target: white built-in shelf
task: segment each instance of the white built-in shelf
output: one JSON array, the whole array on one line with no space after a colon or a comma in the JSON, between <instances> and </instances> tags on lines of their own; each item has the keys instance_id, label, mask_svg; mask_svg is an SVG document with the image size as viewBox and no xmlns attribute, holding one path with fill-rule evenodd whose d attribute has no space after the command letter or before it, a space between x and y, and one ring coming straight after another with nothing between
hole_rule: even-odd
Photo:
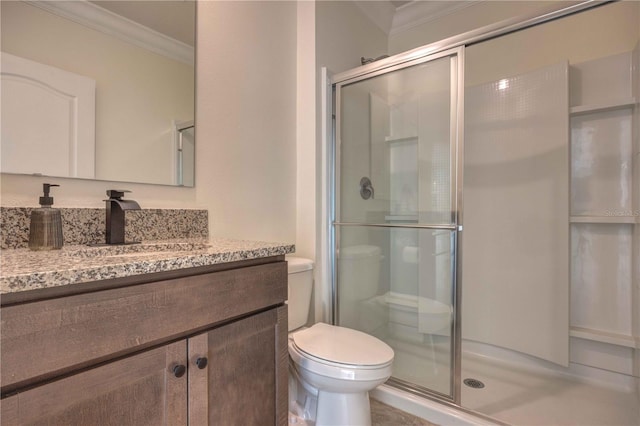
<instances>
[{"instance_id":1,"label":"white built-in shelf","mask_svg":"<svg viewBox=\"0 0 640 426\"><path fill-rule=\"evenodd\" d=\"M576 223L599 224L633 224L640 223L640 217L630 216L570 216L570 223Z\"/></svg>"},{"instance_id":2,"label":"white built-in shelf","mask_svg":"<svg viewBox=\"0 0 640 426\"><path fill-rule=\"evenodd\" d=\"M629 335L607 332L593 329L570 326L569 336L573 337L621 346L640 349L640 341L637 341L633 336Z\"/></svg>"},{"instance_id":3,"label":"white built-in shelf","mask_svg":"<svg viewBox=\"0 0 640 426\"><path fill-rule=\"evenodd\" d=\"M385 139L386 142L391 143L401 142L417 140L419 136L415 135L410 135L408 136L386 136Z\"/></svg>"},{"instance_id":4,"label":"white built-in shelf","mask_svg":"<svg viewBox=\"0 0 640 426\"><path fill-rule=\"evenodd\" d=\"M571 115L579 115L613 110L633 107L637 102L636 98L633 97L629 98L613 101L604 102L596 104L575 106L570 108Z\"/></svg>"}]
</instances>

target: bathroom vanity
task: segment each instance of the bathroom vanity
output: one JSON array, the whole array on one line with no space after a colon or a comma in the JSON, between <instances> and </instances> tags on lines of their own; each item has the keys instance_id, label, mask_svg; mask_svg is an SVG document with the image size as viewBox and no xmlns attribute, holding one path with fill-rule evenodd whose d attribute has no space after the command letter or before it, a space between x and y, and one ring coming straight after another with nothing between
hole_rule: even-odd
<instances>
[{"instance_id":1,"label":"bathroom vanity","mask_svg":"<svg viewBox=\"0 0 640 426\"><path fill-rule=\"evenodd\" d=\"M290 245L213 240L200 246L151 245L77 249L64 247L62 251L35 253L24 250L3 250L1 334L2 380L1 421L3 425L30 424L196 425L211 424L287 424L287 408L287 267L283 255L294 250ZM55 262L58 269L46 265Z\"/></svg>"}]
</instances>

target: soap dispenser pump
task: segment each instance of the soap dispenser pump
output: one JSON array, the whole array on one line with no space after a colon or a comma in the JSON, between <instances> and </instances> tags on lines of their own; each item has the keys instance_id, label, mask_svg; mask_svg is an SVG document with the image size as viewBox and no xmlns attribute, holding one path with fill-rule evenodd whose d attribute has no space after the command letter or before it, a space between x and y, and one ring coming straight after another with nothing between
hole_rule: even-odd
<instances>
[{"instance_id":1,"label":"soap dispenser pump","mask_svg":"<svg viewBox=\"0 0 640 426\"><path fill-rule=\"evenodd\" d=\"M50 188L60 186L56 184L43 183L43 196L39 198L40 208L34 209L31 214L29 241L29 248L32 250L46 250L61 249L63 245L62 223L60 210L51 207L53 204L53 197L50 196Z\"/></svg>"}]
</instances>

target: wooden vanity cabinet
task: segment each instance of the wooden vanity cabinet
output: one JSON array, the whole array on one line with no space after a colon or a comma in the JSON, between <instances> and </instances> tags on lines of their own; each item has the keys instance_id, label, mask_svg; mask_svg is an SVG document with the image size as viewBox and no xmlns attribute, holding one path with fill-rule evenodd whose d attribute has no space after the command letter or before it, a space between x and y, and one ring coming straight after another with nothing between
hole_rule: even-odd
<instances>
[{"instance_id":1,"label":"wooden vanity cabinet","mask_svg":"<svg viewBox=\"0 0 640 426\"><path fill-rule=\"evenodd\" d=\"M1 407L1 425L45 424L50 425L287 425L287 357L286 264L279 255L269 263L244 267L244 263L233 264L231 269L82 294L3 307L1 336L3 395ZM49 352L39 341L51 344L51 337L68 337L73 330L78 332L74 339L61 340ZM99 312L111 311L112 322L95 322L106 319ZM128 323L126 340L121 337L123 323ZM105 340L112 351L110 355L104 355ZM32 364L39 362L47 366L48 372ZM96 317L85 311L90 307L96 308ZM175 322L181 324L182 332L175 331ZM36 319L45 316L49 321L45 324ZM96 331L90 339L86 329ZM15 327L21 320L25 322L22 327ZM189 326L183 317L191 317ZM66 349L70 356L61 358ZM27 370L19 374L16 369Z\"/></svg>"},{"instance_id":2,"label":"wooden vanity cabinet","mask_svg":"<svg viewBox=\"0 0 640 426\"><path fill-rule=\"evenodd\" d=\"M138 425L158 426L163 425L187 425L187 376L176 377L172 370L180 365L186 365L186 342L181 341L137 354L17 393L2 400L2 425L107 425L111 426Z\"/></svg>"}]
</instances>

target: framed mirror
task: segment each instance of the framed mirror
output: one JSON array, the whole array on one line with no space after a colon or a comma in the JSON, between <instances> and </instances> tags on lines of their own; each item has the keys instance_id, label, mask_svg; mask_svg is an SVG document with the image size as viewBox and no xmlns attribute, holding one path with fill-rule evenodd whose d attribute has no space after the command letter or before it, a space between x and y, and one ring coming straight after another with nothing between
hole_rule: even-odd
<instances>
[{"instance_id":1,"label":"framed mirror","mask_svg":"<svg viewBox=\"0 0 640 426\"><path fill-rule=\"evenodd\" d=\"M191 1L1 1L2 114L1 172L10 173L194 187L195 140L194 111L195 78L194 69L196 1Z\"/></svg>"}]
</instances>

